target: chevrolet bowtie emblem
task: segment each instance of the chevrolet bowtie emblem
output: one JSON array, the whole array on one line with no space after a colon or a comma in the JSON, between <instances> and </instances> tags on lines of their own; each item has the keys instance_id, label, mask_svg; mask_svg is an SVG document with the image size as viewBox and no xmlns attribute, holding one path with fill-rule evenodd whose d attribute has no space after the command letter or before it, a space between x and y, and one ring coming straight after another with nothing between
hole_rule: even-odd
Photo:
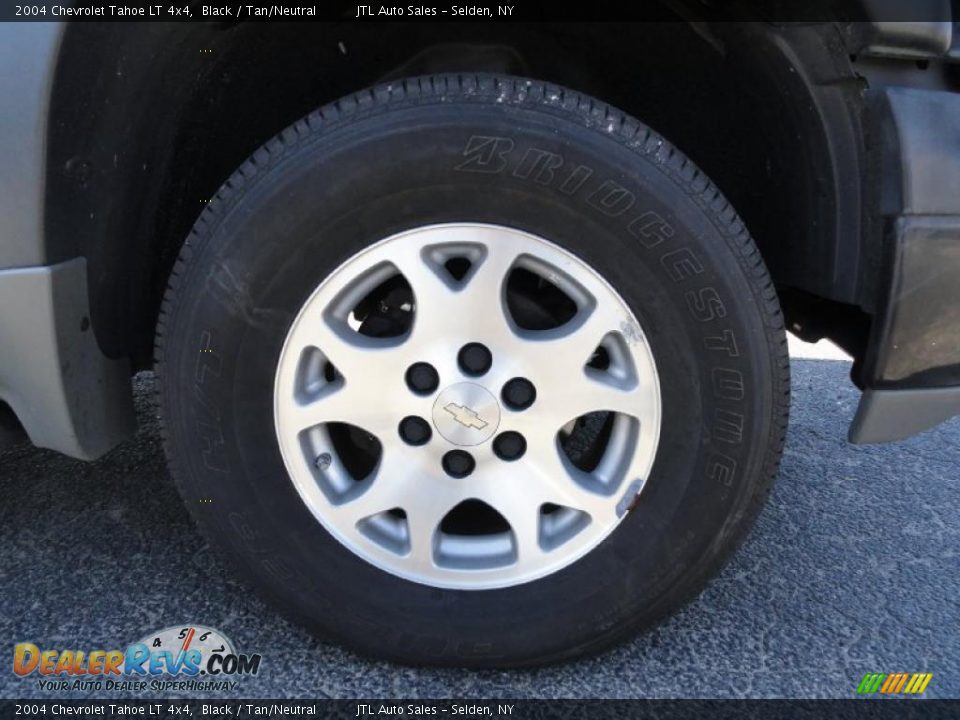
<instances>
[{"instance_id":1,"label":"chevrolet bowtie emblem","mask_svg":"<svg viewBox=\"0 0 960 720\"><path fill-rule=\"evenodd\" d=\"M489 423L480 418L477 412L465 406L450 402L442 408L447 412L450 413L457 422L469 428L480 430L484 429Z\"/></svg>"}]
</instances>

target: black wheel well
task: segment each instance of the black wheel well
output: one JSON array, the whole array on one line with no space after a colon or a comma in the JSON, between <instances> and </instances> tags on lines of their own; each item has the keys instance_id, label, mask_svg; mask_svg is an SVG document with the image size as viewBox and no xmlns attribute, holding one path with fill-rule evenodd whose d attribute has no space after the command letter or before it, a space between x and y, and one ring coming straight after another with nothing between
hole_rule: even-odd
<instances>
[{"instance_id":1,"label":"black wheel well","mask_svg":"<svg viewBox=\"0 0 960 720\"><path fill-rule=\"evenodd\" d=\"M631 113L669 138L711 176L746 220L777 283L829 300L870 308L873 250L863 242L874 234L863 211L861 91L836 31L828 24L785 29L759 23L705 23L680 21L666 24L330 24L72 24L66 29L51 101L48 146L46 233L50 257L88 257L92 319L100 345L109 356L130 356L136 369L150 366L158 305L174 258L206 200L241 162L269 137L319 105L385 78L444 71L495 71L536 77L585 91Z\"/></svg>"}]
</instances>

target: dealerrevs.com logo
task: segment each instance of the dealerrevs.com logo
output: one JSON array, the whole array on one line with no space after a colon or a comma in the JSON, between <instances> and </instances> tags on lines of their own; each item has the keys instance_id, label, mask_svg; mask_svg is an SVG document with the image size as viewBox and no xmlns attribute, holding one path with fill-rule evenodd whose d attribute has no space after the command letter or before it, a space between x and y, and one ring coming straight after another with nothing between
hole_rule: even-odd
<instances>
[{"instance_id":1,"label":"dealerrevs.com logo","mask_svg":"<svg viewBox=\"0 0 960 720\"><path fill-rule=\"evenodd\" d=\"M23 642L14 645L13 672L22 678L36 678L40 690L57 691L188 691L224 691L236 689L239 677L257 675L261 664L261 654L238 654L232 641L215 629L187 624L165 628L121 649L43 649L35 643Z\"/></svg>"}]
</instances>

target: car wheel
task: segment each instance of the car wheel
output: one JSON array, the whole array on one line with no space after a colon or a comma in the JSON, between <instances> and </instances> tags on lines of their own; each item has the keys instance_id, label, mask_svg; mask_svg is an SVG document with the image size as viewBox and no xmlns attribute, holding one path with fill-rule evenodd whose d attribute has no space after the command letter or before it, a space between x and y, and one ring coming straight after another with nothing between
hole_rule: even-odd
<instances>
[{"instance_id":1,"label":"car wheel","mask_svg":"<svg viewBox=\"0 0 960 720\"><path fill-rule=\"evenodd\" d=\"M495 666L546 663L597 651L652 623L695 595L733 550L764 502L777 466L786 426L789 378L782 318L766 268L740 219L708 179L665 139L618 110L566 88L511 77L452 75L407 79L364 91L313 112L259 149L220 189L190 233L170 280L158 327L157 362L165 444L173 475L201 528L253 585L293 618L325 636L370 655L417 664Z\"/></svg>"}]
</instances>

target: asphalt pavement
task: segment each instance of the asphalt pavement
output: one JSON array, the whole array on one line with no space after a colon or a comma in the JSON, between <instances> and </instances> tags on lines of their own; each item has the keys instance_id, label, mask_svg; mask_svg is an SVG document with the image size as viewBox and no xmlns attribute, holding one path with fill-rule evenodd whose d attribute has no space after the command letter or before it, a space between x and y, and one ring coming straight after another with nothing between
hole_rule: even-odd
<instances>
[{"instance_id":1,"label":"asphalt pavement","mask_svg":"<svg viewBox=\"0 0 960 720\"><path fill-rule=\"evenodd\" d=\"M848 380L849 363L844 360L794 358L794 399L790 431L778 483L751 536L730 564L699 598L658 628L600 657L551 668L525 671L476 671L416 669L369 661L319 641L283 619L236 581L193 527L167 473L158 435L149 373L134 380L141 432L134 439L91 465L23 445L0 454L0 638L8 647L0 667L0 697L83 697L83 692L53 693L39 689L36 677L18 678L11 670L12 645L26 640L45 648L114 649L170 625L196 623L221 629L243 651L263 654L261 672L240 682L234 697L434 698L851 697L866 672L933 672L925 697L960 697L960 418L898 445L854 447L844 439L859 396Z\"/></svg>"}]
</instances>

